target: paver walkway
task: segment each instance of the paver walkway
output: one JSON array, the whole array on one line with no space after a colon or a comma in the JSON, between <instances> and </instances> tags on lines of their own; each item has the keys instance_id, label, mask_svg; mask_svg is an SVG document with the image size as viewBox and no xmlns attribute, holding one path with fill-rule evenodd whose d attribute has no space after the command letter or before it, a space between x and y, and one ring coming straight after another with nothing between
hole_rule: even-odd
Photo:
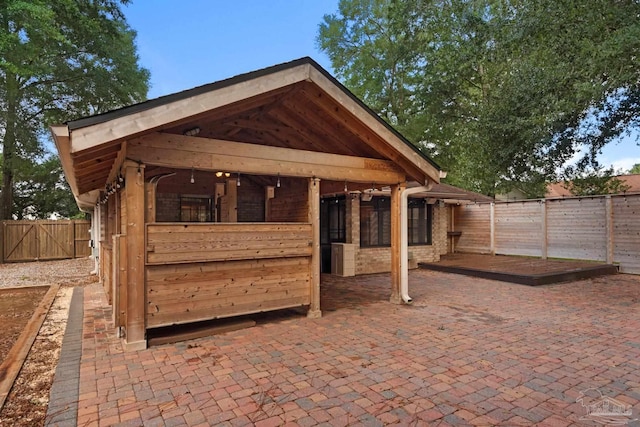
<instances>
[{"instance_id":1,"label":"paver walkway","mask_svg":"<svg viewBox=\"0 0 640 427\"><path fill-rule=\"evenodd\" d=\"M631 408L633 414L617 417L632 426L640 416L640 276L621 275L535 288L444 273L417 270L410 273L411 306L389 304L389 274L344 279L323 276L322 297L323 318L313 320L299 315L275 316L253 328L212 337L125 354L110 324L110 310L98 284L85 289L84 334L77 419L80 426L246 425L269 426L291 425L312 426L390 425L439 426L562 426L595 425L604 418L588 417L585 405L598 402L601 394Z\"/></svg>"}]
</instances>

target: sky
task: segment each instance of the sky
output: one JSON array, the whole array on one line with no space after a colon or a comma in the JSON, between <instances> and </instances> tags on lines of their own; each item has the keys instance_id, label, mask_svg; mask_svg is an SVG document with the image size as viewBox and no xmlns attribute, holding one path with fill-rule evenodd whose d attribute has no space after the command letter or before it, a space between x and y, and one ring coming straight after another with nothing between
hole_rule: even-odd
<instances>
[{"instance_id":1,"label":"sky","mask_svg":"<svg viewBox=\"0 0 640 427\"><path fill-rule=\"evenodd\" d=\"M324 15L335 13L338 9L338 0L135 0L123 8L129 24L137 33L137 44L141 64L151 72L151 87L148 97L153 98L173 93L303 57L309 56L330 72L333 72L328 56L319 50L316 43L318 28ZM609 144L602 150L599 160L606 167L613 166L616 170L627 171L633 164L640 163L640 147L634 135Z\"/></svg>"}]
</instances>

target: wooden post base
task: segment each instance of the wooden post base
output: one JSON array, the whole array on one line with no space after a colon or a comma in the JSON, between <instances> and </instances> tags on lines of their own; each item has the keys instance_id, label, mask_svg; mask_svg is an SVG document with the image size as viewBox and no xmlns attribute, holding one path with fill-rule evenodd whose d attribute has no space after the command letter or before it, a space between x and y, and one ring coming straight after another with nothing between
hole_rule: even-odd
<instances>
[{"instance_id":1,"label":"wooden post base","mask_svg":"<svg viewBox=\"0 0 640 427\"><path fill-rule=\"evenodd\" d=\"M322 315L321 310L308 310L307 313L307 318L309 318L313 319L322 317Z\"/></svg>"},{"instance_id":2,"label":"wooden post base","mask_svg":"<svg viewBox=\"0 0 640 427\"><path fill-rule=\"evenodd\" d=\"M390 298L390 303L399 305L403 303L402 299L400 295L401 294L392 294Z\"/></svg>"},{"instance_id":3,"label":"wooden post base","mask_svg":"<svg viewBox=\"0 0 640 427\"><path fill-rule=\"evenodd\" d=\"M136 351L143 350L147 349L147 341L145 340L140 341L128 342L124 339L123 346L125 351Z\"/></svg>"}]
</instances>

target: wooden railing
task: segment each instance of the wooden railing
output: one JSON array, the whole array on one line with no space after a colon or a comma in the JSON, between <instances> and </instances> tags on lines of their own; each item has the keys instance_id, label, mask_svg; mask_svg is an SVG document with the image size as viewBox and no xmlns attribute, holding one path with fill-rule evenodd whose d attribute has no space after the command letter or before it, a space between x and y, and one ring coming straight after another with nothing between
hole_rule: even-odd
<instances>
[{"instance_id":1,"label":"wooden railing","mask_svg":"<svg viewBox=\"0 0 640 427\"><path fill-rule=\"evenodd\" d=\"M162 224L148 224L147 229L147 264L151 265L216 261L222 261L310 256L312 240L310 223L224 223L218 224L164 223Z\"/></svg>"}]
</instances>

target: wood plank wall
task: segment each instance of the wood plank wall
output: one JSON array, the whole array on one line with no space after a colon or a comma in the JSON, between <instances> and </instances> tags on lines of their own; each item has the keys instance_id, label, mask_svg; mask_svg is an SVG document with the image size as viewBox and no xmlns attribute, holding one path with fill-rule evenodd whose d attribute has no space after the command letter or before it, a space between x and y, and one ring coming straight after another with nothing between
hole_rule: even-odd
<instances>
[{"instance_id":1,"label":"wood plank wall","mask_svg":"<svg viewBox=\"0 0 640 427\"><path fill-rule=\"evenodd\" d=\"M547 216L548 256L556 258L587 259L606 261L607 257L607 243L606 198L589 198L587 199L556 199L547 201Z\"/></svg>"},{"instance_id":2,"label":"wood plank wall","mask_svg":"<svg viewBox=\"0 0 640 427\"><path fill-rule=\"evenodd\" d=\"M496 254L504 254L528 256L542 256L541 247L542 225L542 217L540 214L540 203L518 202L510 203L496 204L494 217L495 225L495 245L494 250Z\"/></svg>"},{"instance_id":3,"label":"wood plank wall","mask_svg":"<svg viewBox=\"0 0 640 427\"><path fill-rule=\"evenodd\" d=\"M310 223L221 223L217 224L177 223L156 223L147 225L147 265L146 270L147 328L241 315L284 308L306 305L310 303L310 270L312 231Z\"/></svg>"},{"instance_id":4,"label":"wood plank wall","mask_svg":"<svg viewBox=\"0 0 640 427\"><path fill-rule=\"evenodd\" d=\"M620 262L622 272L627 272L636 274L640 274L640 195L637 196L619 197L612 198L613 236L613 257L615 262Z\"/></svg>"},{"instance_id":5,"label":"wood plank wall","mask_svg":"<svg viewBox=\"0 0 640 427\"><path fill-rule=\"evenodd\" d=\"M601 196L494 203L494 246L491 245L491 203L456 206L454 214L455 231L463 233L457 239L455 247L457 252L480 253L495 253L507 255L524 255L589 260L618 263L622 273L640 274L640 194Z\"/></svg>"},{"instance_id":6,"label":"wood plank wall","mask_svg":"<svg viewBox=\"0 0 640 427\"><path fill-rule=\"evenodd\" d=\"M488 253L491 251L490 230L490 205L472 205L456 206L454 214L454 231L464 231L456 240L455 245L456 250L460 252L481 253Z\"/></svg>"}]
</instances>

